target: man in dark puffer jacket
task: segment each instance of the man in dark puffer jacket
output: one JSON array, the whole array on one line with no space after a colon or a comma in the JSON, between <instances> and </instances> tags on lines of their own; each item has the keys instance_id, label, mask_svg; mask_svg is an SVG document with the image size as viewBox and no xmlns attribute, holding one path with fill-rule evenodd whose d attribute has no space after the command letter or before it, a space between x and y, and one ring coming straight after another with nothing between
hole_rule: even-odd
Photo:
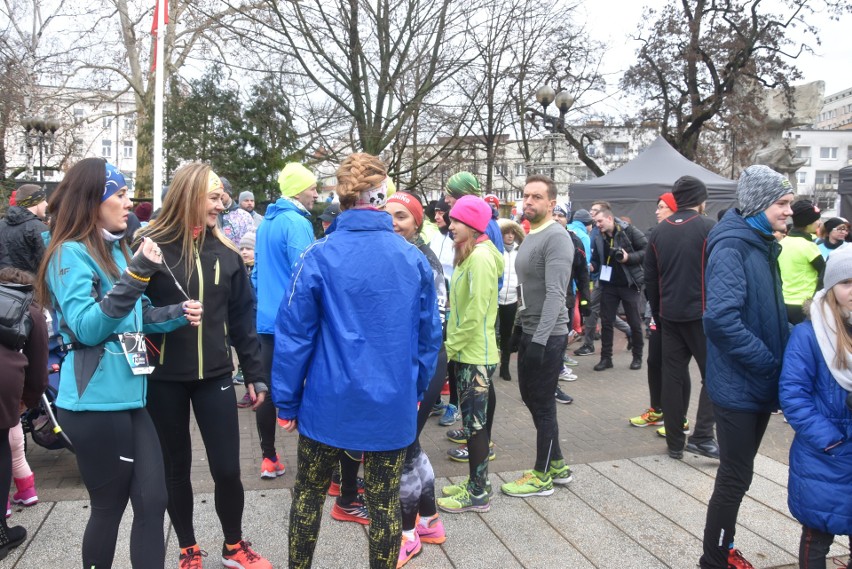
<instances>
[{"instance_id":1,"label":"man in dark puffer jacket","mask_svg":"<svg viewBox=\"0 0 852 569\"><path fill-rule=\"evenodd\" d=\"M709 259L705 273L706 307L703 320L707 341L706 387L714 405L720 460L714 490L708 506L700 568L705 569L752 568L734 546L734 535L739 506L752 480L754 460L772 411L778 408L778 384L783 354L789 333L777 259L781 249L772 232L785 229L794 196L791 184L784 176L761 164L744 169L739 179L737 193L740 210L730 209L711 231L708 238Z\"/></svg>"},{"instance_id":2,"label":"man in dark puffer jacket","mask_svg":"<svg viewBox=\"0 0 852 569\"><path fill-rule=\"evenodd\" d=\"M5 217L0 223L0 240L7 255L9 263L14 267L35 274L41 262L45 249L42 232L47 231L48 227L43 221L47 207L46 192L43 187L33 184L26 184L19 188L16 195L16 205L9 208Z\"/></svg>"}]
</instances>

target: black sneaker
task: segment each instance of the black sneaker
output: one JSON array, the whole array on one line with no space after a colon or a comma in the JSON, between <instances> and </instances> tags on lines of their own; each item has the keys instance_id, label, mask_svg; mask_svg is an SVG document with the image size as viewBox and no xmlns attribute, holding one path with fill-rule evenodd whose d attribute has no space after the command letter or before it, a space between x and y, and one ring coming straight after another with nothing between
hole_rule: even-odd
<instances>
[{"instance_id":1,"label":"black sneaker","mask_svg":"<svg viewBox=\"0 0 852 569\"><path fill-rule=\"evenodd\" d=\"M593 346L588 346L584 345L579 348L573 352L575 356L583 356L592 355L596 352Z\"/></svg>"},{"instance_id":2,"label":"black sneaker","mask_svg":"<svg viewBox=\"0 0 852 569\"><path fill-rule=\"evenodd\" d=\"M569 404L573 403L573 398L562 391L558 387L555 394L556 403Z\"/></svg>"},{"instance_id":3,"label":"black sneaker","mask_svg":"<svg viewBox=\"0 0 852 569\"><path fill-rule=\"evenodd\" d=\"M715 440L711 439L707 441L699 443L687 442L685 449L686 451L692 453L718 460L719 458L719 447Z\"/></svg>"}]
</instances>

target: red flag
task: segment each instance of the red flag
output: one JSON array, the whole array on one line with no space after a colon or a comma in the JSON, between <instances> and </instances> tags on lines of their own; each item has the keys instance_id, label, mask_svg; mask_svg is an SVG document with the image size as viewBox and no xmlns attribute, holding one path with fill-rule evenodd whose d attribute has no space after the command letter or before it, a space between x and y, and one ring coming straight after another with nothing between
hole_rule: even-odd
<instances>
[{"instance_id":1,"label":"red flag","mask_svg":"<svg viewBox=\"0 0 852 569\"><path fill-rule=\"evenodd\" d=\"M156 38L156 36L158 29L158 20L157 15L159 8L159 0L156 0L155 5L154 15L151 32ZM169 23L168 8L168 0L164 7L164 21L167 25Z\"/></svg>"},{"instance_id":2,"label":"red flag","mask_svg":"<svg viewBox=\"0 0 852 569\"><path fill-rule=\"evenodd\" d=\"M155 72L157 63L156 58L157 37L158 31L158 16L160 0L156 0L153 20L151 32L154 38L154 52L152 62L151 72ZM164 6L164 23L168 24L169 21L168 16L168 0L166 0Z\"/></svg>"}]
</instances>

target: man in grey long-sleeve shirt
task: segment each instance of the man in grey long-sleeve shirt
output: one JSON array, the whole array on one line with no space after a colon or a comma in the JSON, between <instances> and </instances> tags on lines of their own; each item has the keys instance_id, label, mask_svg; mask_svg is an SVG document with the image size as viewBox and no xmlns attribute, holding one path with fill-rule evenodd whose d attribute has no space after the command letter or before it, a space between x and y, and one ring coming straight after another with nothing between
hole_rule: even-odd
<instances>
[{"instance_id":1,"label":"man in grey long-sleeve shirt","mask_svg":"<svg viewBox=\"0 0 852 569\"><path fill-rule=\"evenodd\" d=\"M522 329L518 353L518 375L520 394L531 414L537 430L535 466L517 481L503 484L501 490L508 495L517 497L546 496L553 493L553 484L567 484L572 478L571 470L564 462L559 443L555 399L558 376L562 366L562 358L567 344L569 315L565 303L566 292L570 281L574 250L571 239L563 227L553 221L552 213L556 200L556 186L548 176L534 175L527 178L523 194L524 217L530 221L531 230L519 248L515 266L519 281L518 302L518 321Z\"/></svg>"}]
</instances>

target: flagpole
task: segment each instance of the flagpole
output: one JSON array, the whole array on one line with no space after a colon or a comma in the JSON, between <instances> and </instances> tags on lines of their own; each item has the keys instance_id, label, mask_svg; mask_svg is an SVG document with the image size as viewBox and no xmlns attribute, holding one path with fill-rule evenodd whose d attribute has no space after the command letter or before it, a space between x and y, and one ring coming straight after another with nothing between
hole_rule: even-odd
<instances>
[{"instance_id":1,"label":"flagpole","mask_svg":"<svg viewBox=\"0 0 852 569\"><path fill-rule=\"evenodd\" d=\"M166 30L165 23L165 13L167 0L159 0L156 4L156 21L157 29L155 41L155 88L154 111L154 138L153 175L152 189L153 205L154 212L160 208L163 183L163 106L164 84L164 38Z\"/></svg>"}]
</instances>

